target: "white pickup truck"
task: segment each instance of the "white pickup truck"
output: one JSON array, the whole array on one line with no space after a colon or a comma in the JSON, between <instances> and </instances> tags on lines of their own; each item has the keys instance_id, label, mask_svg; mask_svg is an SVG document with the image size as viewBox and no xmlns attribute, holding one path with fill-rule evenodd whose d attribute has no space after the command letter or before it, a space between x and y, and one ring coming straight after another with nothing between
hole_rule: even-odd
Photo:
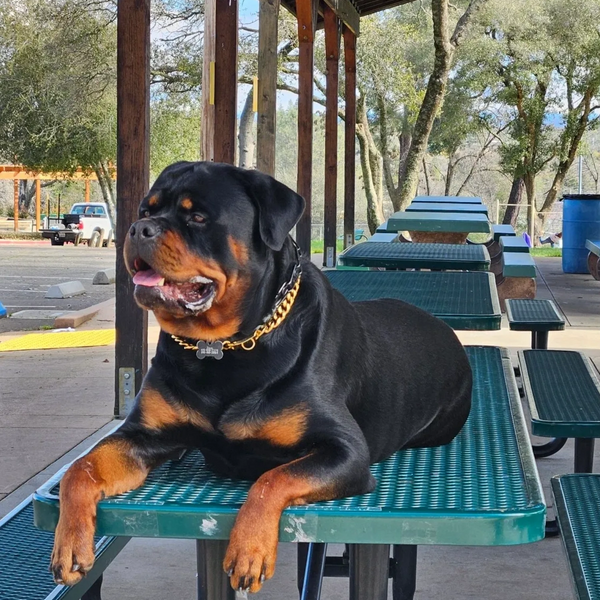
<instances>
[{"instance_id":1,"label":"white pickup truck","mask_svg":"<svg viewBox=\"0 0 600 600\"><path fill-rule=\"evenodd\" d=\"M110 217L106 203L91 202L87 203L77 203L72 206L70 212L64 215L60 223L47 229L42 230L42 237L51 240L51 245L63 245L68 242L77 245L81 242L86 242L89 247L108 247L114 238L114 227Z\"/></svg>"}]
</instances>

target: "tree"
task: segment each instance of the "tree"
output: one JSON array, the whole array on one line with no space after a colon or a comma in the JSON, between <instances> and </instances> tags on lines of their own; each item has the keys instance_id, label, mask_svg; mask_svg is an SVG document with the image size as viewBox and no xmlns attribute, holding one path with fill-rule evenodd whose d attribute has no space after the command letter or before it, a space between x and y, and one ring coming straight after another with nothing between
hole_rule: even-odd
<instances>
[{"instance_id":1,"label":"tree","mask_svg":"<svg viewBox=\"0 0 600 600\"><path fill-rule=\"evenodd\" d=\"M404 176L398 197L397 209L402 210L410 203L416 194L420 169L427 150L427 145L434 121L441 107L445 95L448 78L452 66L455 53L465 37L469 26L476 12L487 0L470 0L466 9L456 23L452 35L449 35L450 20L449 13L449 0L432 0L432 11L434 46L434 66L428 81L427 87L414 128L411 144L407 156Z\"/></svg>"},{"instance_id":2,"label":"tree","mask_svg":"<svg viewBox=\"0 0 600 600\"><path fill-rule=\"evenodd\" d=\"M0 0L0 154L33 170L72 172L79 167L96 173L107 202L114 206L111 172L116 152L116 34L114 24L105 13L84 11L78 1L65 0L56 3L40 0L25 0L19 3Z\"/></svg>"},{"instance_id":3,"label":"tree","mask_svg":"<svg viewBox=\"0 0 600 600\"><path fill-rule=\"evenodd\" d=\"M515 182L522 178L531 212L530 217L537 213L536 236L543 231L546 218L559 194L566 176L577 154L577 150L585 132L595 127L597 122L595 99L600 85L600 38L593 24L600 18L600 2L596 0L582 0L575 11L569 0L532 0L528 2L503 2L492 0L481 19L485 34L480 40L479 68L496 76L496 81L489 83L488 94L494 94L496 100L511 108L510 141L502 147L502 160L506 171L512 173ZM541 172L553 168L552 182L539 209L537 203L536 179ZM535 223L529 223L530 231Z\"/></svg>"}]
</instances>

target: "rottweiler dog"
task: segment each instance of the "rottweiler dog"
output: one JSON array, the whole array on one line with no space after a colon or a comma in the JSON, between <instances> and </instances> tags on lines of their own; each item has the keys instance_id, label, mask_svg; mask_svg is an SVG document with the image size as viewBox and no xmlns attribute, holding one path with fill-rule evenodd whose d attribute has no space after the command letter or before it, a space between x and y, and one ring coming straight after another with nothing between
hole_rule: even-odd
<instances>
[{"instance_id":1,"label":"rottweiler dog","mask_svg":"<svg viewBox=\"0 0 600 600\"><path fill-rule=\"evenodd\" d=\"M150 470L181 449L199 448L209 468L224 476L255 480L235 522L223 566L234 588L255 592L274 574L281 512L289 506L365 493L376 487L368 467L402 448L441 445L450 442L461 429L470 411L472 377L468 359L455 334L446 324L412 305L392 299L349 303L310 261L302 258L289 233L303 212L304 199L281 183L260 172L206 162L178 162L164 170L140 205L139 218L130 228L123 252L133 279L137 304L154 313L161 327L157 351L132 410L122 427L73 464L63 478L60 490L60 513L51 565L57 583L76 584L92 566L96 505L101 498L140 487Z\"/></svg>"}]
</instances>

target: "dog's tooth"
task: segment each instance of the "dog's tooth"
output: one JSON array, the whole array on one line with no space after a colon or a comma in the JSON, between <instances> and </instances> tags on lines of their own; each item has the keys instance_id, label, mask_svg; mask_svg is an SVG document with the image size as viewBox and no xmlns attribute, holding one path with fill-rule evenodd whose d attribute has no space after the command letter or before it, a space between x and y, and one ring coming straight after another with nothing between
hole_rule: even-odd
<instances>
[{"instance_id":1,"label":"dog's tooth","mask_svg":"<svg viewBox=\"0 0 600 600\"><path fill-rule=\"evenodd\" d=\"M157 285L160 286L164 286L165 282L165 278L161 278L158 283Z\"/></svg>"}]
</instances>

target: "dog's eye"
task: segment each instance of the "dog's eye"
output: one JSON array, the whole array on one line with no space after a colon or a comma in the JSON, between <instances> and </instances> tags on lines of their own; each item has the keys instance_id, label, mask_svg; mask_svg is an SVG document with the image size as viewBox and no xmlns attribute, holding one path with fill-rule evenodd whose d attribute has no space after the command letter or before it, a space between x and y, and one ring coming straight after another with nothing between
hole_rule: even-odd
<instances>
[{"instance_id":1,"label":"dog's eye","mask_svg":"<svg viewBox=\"0 0 600 600\"><path fill-rule=\"evenodd\" d=\"M146 209L142 211L142 215L145 219L146 218L150 217L150 211Z\"/></svg>"},{"instance_id":2,"label":"dog's eye","mask_svg":"<svg viewBox=\"0 0 600 600\"><path fill-rule=\"evenodd\" d=\"M196 213L191 216L191 220L196 223L203 223L207 220L206 219L203 215Z\"/></svg>"}]
</instances>

